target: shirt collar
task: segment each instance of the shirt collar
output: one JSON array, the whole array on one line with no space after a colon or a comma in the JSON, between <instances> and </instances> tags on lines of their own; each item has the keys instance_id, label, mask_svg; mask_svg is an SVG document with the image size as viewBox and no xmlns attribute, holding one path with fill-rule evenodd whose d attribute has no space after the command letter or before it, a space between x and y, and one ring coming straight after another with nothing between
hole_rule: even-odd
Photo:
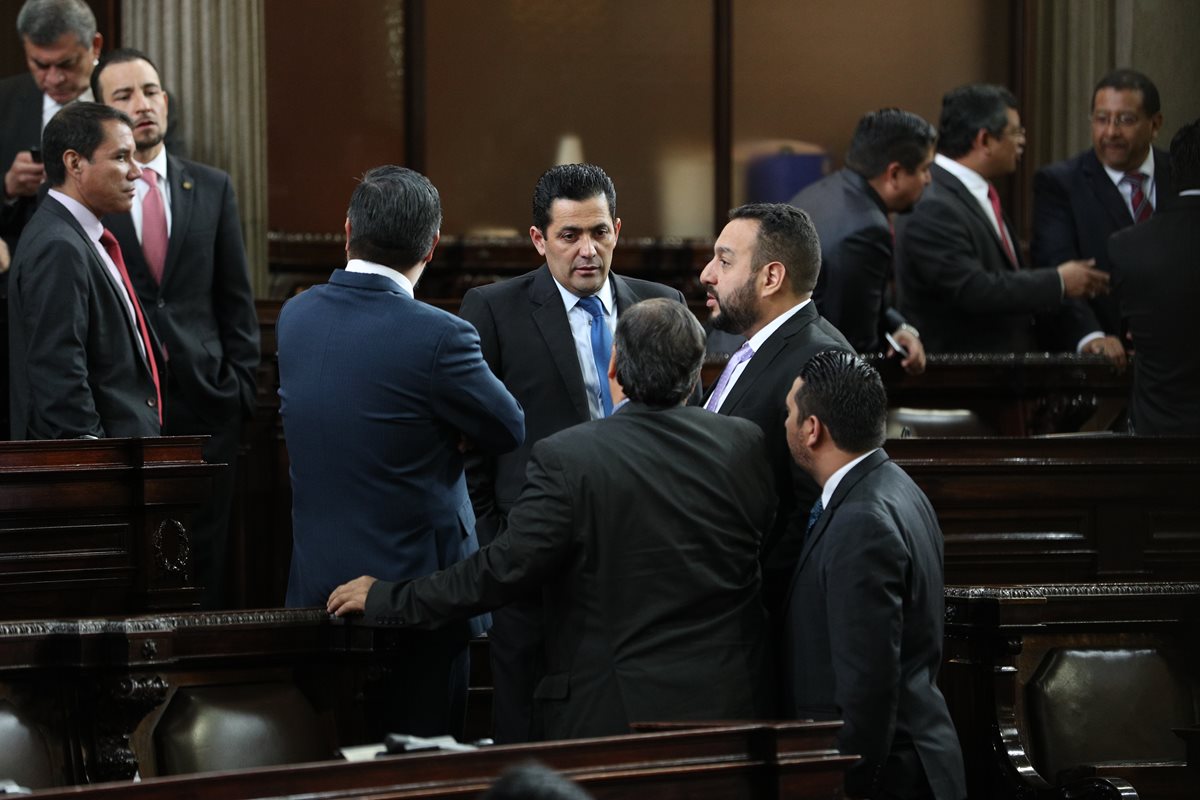
<instances>
[{"instance_id":1,"label":"shirt collar","mask_svg":"<svg viewBox=\"0 0 1200 800\"><path fill-rule=\"evenodd\" d=\"M747 341L756 354L770 336L806 305L811 302L811 297L792 307L772 320Z\"/></svg>"},{"instance_id":2,"label":"shirt collar","mask_svg":"<svg viewBox=\"0 0 1200 800\"><path fill-rule=\"evenodd\" d=\"M827 509L837 487L845 476L857 465L878 450L880 448L875 448L855 458L836 471L827 481L823 488L821 498L822 507Z\"/></svg>"},{"instance_id":3,"label":"shirt collar","mask_svg":"<svg viewBox=\"0 0 1200 800\"><path fill-rule=\"evenodd\" d=\"M93 242L99 242L104 230L103 224L88 208L75 199L57 189L49 189L48 194L63 205L80 225Z\"/></svg>"},{"instance_id":4,"label":"shirt collar","mask_svg":"<svg viewBox=\"0 0 1200 800\"><path fill-rule=\"evenodd\" d=\"M1147 157L1140 166L1133 170L1123 171L1114 169L1102 163L1103 169L1115 185L1119 186L1124 178L1127 172L1136 171L1141 173L1144 177L1144 181L1152 181L1154 174L1154 152L1152 146L1148 152Z\"/></svg>"},{"instance_id":5,"label":"shirt collar","mask_svg":"<svg viewBox=\"0 0 1200 800\"><path fill-rule=\"evenodd\" d=\"M159 184L166 183L168 165L166 148L162 147L157 156L148 163L139 165L143 170L149 169L155 172L158 177Z\"/></svg>"},{"instance_id":6,"label":"shirt collar","mask_svg":"<svg viewBox=\"0 0 1200 800\"><path fill-rule=\"evenodd\" d=\"M43 93L43 105L42 109L43 119L43 128L53 116L59 110L66 104L60 104L47 94ZM75 99L79 101L90 102L94 102L94 96L90 87L89 87Z\"/></svg>"},{"instance_id":7,"label":"shirt collar","mask_svg":"<svg viewBox=\"0 0 1200 800\"><path fill-rule=\"evenodd\" d=\"M601 303L607 316L612 316L614 312L613 294L610 279L606 278L601 287L594 295ZM555 277L554 282L561 296L565 309L569 313L575 306L581 298L566 289Z\"/></svg>"},{"instance_id":8,"label":"shirt collar","mask_svg":"<svg viewBox=\"0 0 1200 800\"><path fill-rule=\"evenodd\" d=\"M362 259L350 259L345 266L345 270L349 272L379 275L389 279L394 283L407 295L415 298L414 287L411 281L402 273L392 268Z\"/></svg>"},{"instance_id":9,"label":"shirt collar","mask_svg":"<svg viewBox=\"0 0 1200 800\"><path fill-rule=\"evenodd\" d=\"M989 183L984 177L974 170L938 152L935 157L935 163L959 179L973 196L987 198Z\"/></svg>"}]
</instances>

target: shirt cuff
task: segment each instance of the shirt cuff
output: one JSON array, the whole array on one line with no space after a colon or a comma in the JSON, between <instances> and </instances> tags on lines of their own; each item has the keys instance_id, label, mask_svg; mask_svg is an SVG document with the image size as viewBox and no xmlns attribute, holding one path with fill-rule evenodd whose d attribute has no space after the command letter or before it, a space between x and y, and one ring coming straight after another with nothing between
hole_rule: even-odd
<instances>
[{"instance_id":1,"label":"shirt cuff","mask_svg":"<svg viewBox=\"0 0 1200 800\"><path fill-rule=\"evenodd\" d=\"M1104 338L1105 335L1103 331L1094 331L1081 338L1078 343L1076 349L1076 353L1082 353L1086 345L1090 342L1097 339Z\"/></svg>"}]
</instances>

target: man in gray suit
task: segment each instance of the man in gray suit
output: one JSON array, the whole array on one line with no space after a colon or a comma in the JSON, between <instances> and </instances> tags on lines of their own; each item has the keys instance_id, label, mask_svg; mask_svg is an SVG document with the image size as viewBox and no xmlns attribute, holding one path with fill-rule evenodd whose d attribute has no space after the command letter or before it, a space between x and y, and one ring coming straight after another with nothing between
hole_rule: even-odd
<instances>
[{"instance_id":1,"label":"man in gray suit","mask_svg":"<svg viewBox=\"0 0 1200 800\"><path fill-rule=\"evenodd\" d=\"M721 417L684 404L697 383L705 349L704 331L687 308L669 299L652 299L623 310L606 376L617 409L611 417L588 422L543 439L532 449L526 487L509 512L506 530L489 546L447 570L414 581L390 583L364 576L335 589L327 608L337 615L364 611L367 623L429 628L495 607L536 588L545 593L547 673L534 693L540 718L549 739L624 734L631 722L659 719L750 719L772 714L773 683L767 671L765 615L761 600L758 552L776 505L761 430L749 421Z\"/></svg>"},{"instance_id":2,"label":"man in gray suit","mask_svg":"<svg viewBox=\"0 0 1200 800\"><path fill-rule=\"evenodd\" d=\"M925 367L925 353L917 331L890 304L894 242L889 215L910 212L929 182L937 130L918 115L891 107L868 113L858 122L846 158L846 167L803 189L790 202L810 215L821 242L821 268L812 299L821 314L848 339L857 352L895 352L886 337L890 336L905 351L900 363L910 374L921 374Z\"/></svg>"},{"instance_id":3,"label":"man in gray suit","mask_svg":"<svg viewBox=\"0 0 1200 800\"><path fill-rule=\"evenodd\" d=\"M140 170L133 158L134 144L131 121L122 112L92 103L74 103L61 110L48 124L43 138L50 191L26 228L10 271L8 300L11 368L12 439L54 439L88 437L153 436L160 435L162 398L157 347L130 281L119 246L99 217L129 210Z\"/></svg>"},{"instance_id":4,"label":"man in gray suit","mask_svg":"<svg viewBox=\"0 0 1200 800\"><path fill-rule=\"evenodd\" d=\"M846 795L853 797L962 799L967 793L959 743L936 677L941 663L944 604L942 535L934 511L925 495L881 448L885 438L887 398L878 372L853 355L829 350L808 360L787 395L787 442L794 458L822 487L821 498L810 517L809 528L788 597L784 653L786 712L800 719L844 719L839 735L839 750L861 756L846 774Z\"/></svg>"}]
</instances>

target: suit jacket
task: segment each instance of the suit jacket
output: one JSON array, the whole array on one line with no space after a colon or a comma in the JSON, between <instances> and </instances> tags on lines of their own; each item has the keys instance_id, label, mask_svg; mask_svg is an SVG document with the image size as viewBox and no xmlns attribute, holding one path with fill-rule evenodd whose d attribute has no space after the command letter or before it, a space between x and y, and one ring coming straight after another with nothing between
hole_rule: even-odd
<instances>
[{"instance_id":1,"label":"suit jacket","mask_svg":"<svg viewBox=\"0 0 1200 800\"><path fill-rule=\"evenodd\" d=\"M1025 352L1035 349L1034 314L1059 312L1062 302L1062 284L1055 268L1027 269L1016 247L1020 268L1013 269L994 226L964 185L948 171L936 164L932 168L933 180L912 212L898 224L897 287L901 312L920 329L926 352Z\"/></svg>"},{"instance_id":2,"label":"suit jacket","mask_svg":"<svg viewBox=\"0 0 1200 800\"><path fill-rule=\"evenodd\" d=\"M936 515L925 494L879 449L846 473L807 539L789 593L785 652L787 705L793 718L845 719L839 735L839 750L863 757L847 771L846 789L853 796L873 796L888 787L898 796L910 796L897 790L917 783L922 768L938 800L960 800L967 795L959 741L936 679L941 665L944 610L943 541Z\"/></svg>"},{"instance_id":3,"label":"suit jacket","mask_svg":"<svg viewBox=\"0 0 1200 800\"><path fill-rule=\"evenodd\" d=\"M574 341L561 296L547 265L510 280L468 290L462 302L459 314L479 331L483 354L490 367L527 412L525 442L512 451L493 457L473 457L468 462L468 476L482 541L489 542L495 534L501 518L513 504L524 486L526 465L533 445L548 435L591 419ZM681 292L649 281L609 275L618 314L641 300L664 297L684 302Z\"/></svg>"},{"instance_id":4,"label":"suit jacket","mask_svg":"<svg viewBox=\"0 0 1200 800\"><path fill-rule=\"evenodd\" d=\"M758 553L774 504L761 431L745 421L724 419L694 407L659 409L631 402L610 417L577 426L542 440L533 447L525 490L509 512L507 529L493 543L451 569L409 584L376 583L367 595L366 618L370 623L434 627L450 618L493 608L544 585L547 672L534 694L546 735L553 739L622 734L633 721L761 718L772 711L773 682L767 671L765 613L761 604Z\"/></svg>"},{"instance_id":5,"label":"suit jacket","mask_svg":"<svg viewBox=\"0 0 1200 800\"><path fill-rule=\"evenodd\" d=\"M819 487L793 460L786 441L786 395L805 364L817 353L832 349L853 352L849 343L833 326L819 316L813 304L808 303L772 334L750 360L718 410L721 415L741 417L755 422L765 434L768 459L779 499L772 531L764 547L764 582L768 608L774 611L779 609L800 550L810 508L820 493Z\"/></svg>"},{"instance_id":6,"label":"suit jacket","mask_svg":"<svg viewBox=\"0 0 1200 800\"><path fill-rule=\"evenodd\" d=\"M1133 218L1119 190L1113 183L1093 150L1089 149L1072 158L1042 167L1034 175L1034 209L1031 255L1036 265L1053 266L1072 259L1095 259L1097 268L1106 272L1111 271L1107 247L1108 238L1117 231L1133 225ZM1122 333L1116 297L1110 294L1089 301L1072 301L1083 328L1118 335ZM1167 153L1155 148L1154 153L1157 210L1169 204L1172 198L1170 161Z\"/></svg>"},{"instance_id":7,"label":"suit jacket","mask_svg":"<svg viewBox=\"0 0 1200 800\"><path fill-rule=\"evenodd\" d=\"M447 567L477 550L475 523L463 473L462 436L486 452L510 451L524 436L523 411L483 362L476 331L455 316L413 299L384 276L336 270L327 284L313 287L284 304L277 323L281 408L293 490L293 551L286 602L289 607L323 605L335 586L366 573L392 580L414 578ZM485 619L472 623L471 635L486 629Z\"/></svg>"},{"instance_id":8,"label":"suit jacket","mask_svg":"<svg viewBox=\"0 0 1200 800\"><path fill-rule=\"evenodd\" d=\"M893 236L885 207L866 179L849 169L842 169L807 187L792 199L791 204L809 213L818 232L821 246L821 267L813 299L821 316L836 327L858 352L879 352L885 349L884 334L898 327L885 319L885 312L889 310L888 289L892 276Z\"/></svg>"},{"instance_id":9,"label":"suit jacket","mask_svg":"<svg viewBox=\"0 0 1200 800\"><path fill-rule=\"evenodd\" d=\"M1195 311L1200 305L1200 268L1197 261L1200 250L1200 196L1179 196L1145 222L1114 234L1107 244L1115 293L1123 321L1133 335L1135 355L1130 417L1135 433L1148 435L1200 435L1200 353L1193 344Z\"/></svg>"},{"instance_id":10,"label":"suit jacket","mask_svg":"<svg viewBox=\"0 0 1200 800\"><path fill-rule=\"evenodd\" d=\"M172 226L161 286L152 278L129 213L108 216L103 220L119 241L131 278L147 316L164 343L170 358L172 391L166 402L166 428L172 430L172 409L186 405L189 418L207 421L206 430L191 430L187 433L204 433L239 424L242 418L251 416L255 407L255 374L259 359L259 330L240 227L236 200L229 176L223 171L168 155Z\"/></svg>"},{"instance_id":11,"label":"suit jacket","mask_svg":"<svg viewBox=\"0 0 1200 800\"><path fill-rule=\"evenodd\" d=\"M12 439L62 439L88 435L97 437L158 436L160 432L156 394L150 367L140 348L141 337L135 320L124 305L124 291L108 271L90 239L65 206L48 196L25 228L10 270L8 299L10 375L11 429Z\"/></svg>"}]
</instances>

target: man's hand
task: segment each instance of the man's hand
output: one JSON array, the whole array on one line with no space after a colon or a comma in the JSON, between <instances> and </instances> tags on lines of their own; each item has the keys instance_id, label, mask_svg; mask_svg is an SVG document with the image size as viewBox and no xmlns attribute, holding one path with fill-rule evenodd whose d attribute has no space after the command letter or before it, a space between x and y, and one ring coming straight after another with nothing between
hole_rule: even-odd
<instances>
[{"instance_id":1,"label":"man's hand","mask_svg":"<svg viewBox=\"0 0 1200 800\"><path fill-rule=\"evenodd\" d=\"M1102 355L1111 362L1113 366L1119 373L1123 373L1127 365L1127 357L1125 349L1118 337L1109 335L1090 340L1082 347L1082 352Z\"/></svg>"},{"instance_id":2,"label":"man's hand","mask_svg":"<svg viewBox=\"0 0 1200 800\"><path fill-rule=\"evenodd\" d=\"M900 361L901 365L908 374L919 375L925 371L926 363L926 355L920 338L905 328L898 328L893 334L893 338L909 353ZM895 352L894 348L889 346L886 356L891 357Z\"/></svg>"},{"instance_id":3,"label":"man's hand","mask_svg":"<svg viewBox=\"0 0 1200 800\"><path fill-rule=\"evenodd\" d=\"M11 264L11 254L5 241L0 238L0 274L6 272L9 268Z\"/></svg>"},{"instance_id":4,"label":"man's hand","mask_svg":"<svg viewBox=\"0 0 1200 800\"><path fill-rule=\"evenodd\" d=\"M45 177L44 165L33 160L29 150L18 152L10 168L5 174L4 187L6 198L13 198L21 196L35 196Z\"/></svg>"},{"instance_id":5,"label":"man's hand","mask_svg":"<svg viewBox=\"0 0 1200 800\"><path fill-rule=\"evenodd\" d=\"M1093 298L1099 295L1108 293L1110 277L1107 273L1094 269L1095 259L1087 260L1074 260L1063 263L1056 268L1062 280L1064 289L1064 296L1068 298Z\"/></svg>"},{"instance_id":6,"label":"man's hand","mask_svg":"<svg viewBox=\"0 0 1200 800\"><path fill-rule=\"evenodd\" d=\"M334 588L327 602L327 612L339 617L354 613L363 613L367 596L372 585L376 582L375 578L368 576L363 576Z\"/></svg>"}]
</instances>

